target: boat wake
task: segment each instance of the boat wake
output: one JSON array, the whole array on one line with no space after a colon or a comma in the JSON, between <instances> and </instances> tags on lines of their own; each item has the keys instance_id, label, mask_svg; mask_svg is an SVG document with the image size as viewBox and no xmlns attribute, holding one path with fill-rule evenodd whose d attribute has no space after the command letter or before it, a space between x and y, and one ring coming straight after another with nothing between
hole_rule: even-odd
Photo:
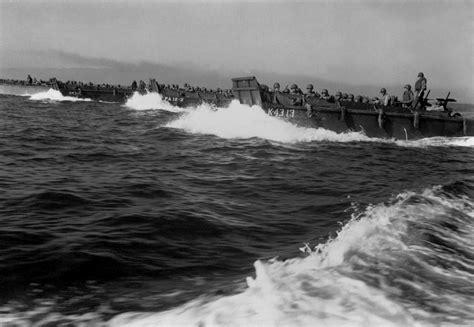
<instances>
[{"instance_id":1,"label":"boat wake","mask_svg":"<svg viewBox=\"0 0 474 327\"><path fill-rule=\"evenodd\" d=\"M320 141L339 142L343 143L352 142L365 142L388 143L404 147L456 146L469 147L474 147L474 137L459 137L455 138L437 137L406 141L391 139L370 138L360 132L337 133L323 128L310 128L300 127L278 118L269 116L258 106L249 107L241 104L237 101L233 101L227 108L215 108L208 105L202 105L189 111L175 120L167 124L166 127L182 129L189 133L196 134L207 134L229 139L241 139L258 138L285 143L300 143Z\"/></svg>"},{"instance_id":2,"label":"boat wake","mask_svg":"<svg viewBox=\"0 0 474 327\"><path fill-rule=\"evenodd\" d=\"M89 102L93 100L85 98L80 98L67 96L63 96L60 91L52 89L47 90L49 91L45 91L30 95L30 100L45 101L66 101L75 102L84 101Z\"/></svg>"},{"instance_id":3,"label":"boat wake","mask_svg":"<svg viewBox=\"0 0 474 327\"><path fill-rule=\"evenodd\" d=\"M436 187L419 193L409 192L400 194L389 202L370 206L354 216L344 225L335 238L314 247L307 245L303 248L306 257L284 260L255 261L255 278L247 277L247 288L239 294L219 297L202 297L168 311L149 313L126 313L116 316L108 323L112 326L313 326L319 325L342 326L418 326L449 324L469 324L474 318L471 305L474 294L472 283L474 276L474 245L472 238L474 231L474 202L469 198L474 190L464 183L456 183L443 187Z\"/></svg>"},{"instance_id":4,"label":"boat wake","mask_svg":"<svg viewBox=\"0 0 474 327\"><path fill-rule=\"evenodd\" d=\"M372 140L361 133L354 132L339 134L325 129L303 128L277 118L268 116L262 109L256 106L251 107L243 105L234 100L227 108L214 108L207 105L203 105L183 115L176 120L167 124L166 127L182 129L189 133L198 134L208 134L215 135L222 138L235 139L241 139L258 138L285 143L291 143L321 141L346 142L365 141Z\"/></svg>"},{"instance_id":5,"label":"boat wake","mask_svg":"<svg viewBox=\"0 0 474 327\"><path fill-rule=\"evenodd\" d=\"M185 109L174 106L167 101L163 99L160 93L149 93L142 95L137 92L133 92L135 93L129 98L125 104L126 107L137 110L161 110L173 112L181 112L187 110Z\"/></svg>"}]
</instances>

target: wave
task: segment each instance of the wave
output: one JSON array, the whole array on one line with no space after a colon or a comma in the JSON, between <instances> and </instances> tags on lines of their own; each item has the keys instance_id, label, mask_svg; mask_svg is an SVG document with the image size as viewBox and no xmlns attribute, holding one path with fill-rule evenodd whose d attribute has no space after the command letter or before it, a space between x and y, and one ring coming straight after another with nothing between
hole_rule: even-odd
<instances>
[{"instance_id":1,"label":"wave","mask_svg":"<svg viewBox=\"0 0 474 327\"><path fill-rule=\"evenodd\" d=\"M200 298L168 311L151 313L124 313L116 316L108 322L112 326L170 326L181 325L212 326L310 326L319 325L342 326L410 326L450 324L467 324L474 319L470 304L474 293L472 282L474 275L474 245L472 241L474 210L474 203L470 198L469 187L461 183L456 183L447 187L436 187L419 193L407 192L400 194L389 202L370 206L352 217L333 239L313 247L306 244L304 251L307 256L283 261L275 259L255 262L255 278L247 277L247 288L241 293L229 296Z\"/></svg>"},{"instance_id":2,"label":"wave","mask_svg":"<svg viewBox=\"0 0 474 327\"><path fill-rule=\"evenodd\" d=\"M363 141L368 141L371 139L360 133L352 132L339 134L322 128L317 129L300 127L277 118L268 116L260 107L256 106L249 107L234 100L227 108L216 108L206 105L202 105L194 110L190 111L177 119L167 124L166 127L182 129L190 133L215 135L222 138L234 139L235 138L246 139L255 137L272 141L290 143L320 141L348 142Z\"/></svg>"},{"instance_id":3,"label":"wave","mask_svg":"<svg viewBox=\"0 0 474 327\"><path fill-rule=\"evenodd\" d=\"M436 137L417 140L405 141L393 139L370 138L360 132L352 132L338 133L322 128L311 128L301 127L275 117L268 116L260 107L243 105L234 100L227 108L216 108L205 104L193 109L166 125L166 127L181 129L193 134L208 134L227 139L243 139L256 138L285 143L305 143L323 141L347 143L348 142L366 142L387 143L405 147L440 147L447 146L474 147L474 137L458 137L454 138L444 137Z\"/></svg>"},{"instance_id":4,"label":"wave","mask_svg":"<svg viewBox=\"0 0 474 327\"><path fill-rule=\"evenodd\" d=\"M453 146L458 147L474 147L474 137L469 136L467 137L437 137L425 138L417 140L405 141L399 140L395 140L391 141L397 145L405 147L449 147Z\"/></svg>"},{"instance_id":5,"label":"wave","mask_svg":"<svg viewBox=\"0 0 474 327\"><path fill-rule=\"evenodd\" d=\"M174 106L167 101L162 98L161 94L155 92L144 94L139 94L138 92L134 92L134 94L129 98L125 104L126 107L137 110L147 110L156 109L168 111L173 112L181 112L187 110L185 109Z\"/></svg>"},{"instance_id":6,"label":"wave","mask_svg":"<svg viewBox=\"0 0 474 327\"><path fill-rule=\"evenodd\" d=\"M30 96L30 100L37 100L42 101L46 100L55 101L69 101L71 102L86 101L88 102L93 100L86 98L80 98L67 96L63 96L60 91L52 89L47 90L49 91L45 91L34 94Z\"/></svg>"}]
</instances>

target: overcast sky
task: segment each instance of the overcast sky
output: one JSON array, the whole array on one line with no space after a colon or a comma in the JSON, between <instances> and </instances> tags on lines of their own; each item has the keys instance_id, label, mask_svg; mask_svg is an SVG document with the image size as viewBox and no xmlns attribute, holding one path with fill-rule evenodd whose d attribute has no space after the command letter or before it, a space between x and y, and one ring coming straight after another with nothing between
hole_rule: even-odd
<instances>
[{"instance_id":1,"label":"overcast sky","mask_svg":"<svg viewBox=\"0 0 474 327\"><path fill-rule=\"evenodd\" d=\"M418 72L423 70L431 86L460 90L474 100L474 1L438 0L414 1L308 1L304 2L284 1L177 1L11 1L0 0L0 68L49 67L69 64L48 58L47 51L54 50L86 57L103 58L132 63L142 61L174 65L184 64L202 68L242 74L256 70L275 72L281 74L298 74L336 81L342 81L354 84L386 85L414 83Z\"/></svg>"}]
</instances>

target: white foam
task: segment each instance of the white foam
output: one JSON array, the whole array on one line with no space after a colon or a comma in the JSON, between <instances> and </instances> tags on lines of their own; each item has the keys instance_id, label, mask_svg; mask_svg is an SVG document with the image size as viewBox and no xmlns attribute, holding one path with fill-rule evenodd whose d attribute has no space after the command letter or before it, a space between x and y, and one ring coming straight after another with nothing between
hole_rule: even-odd
<instances>
[{"instance_id":1,"label":"white foam","mask_svg":"<svg viewBox=\"0 0 474 327\"><path fill-rule=\"evenodd\" d=\"M430 138L425 138L417 140L406 141L398 140L394 141L397 145L405 147L449 147L453 146L462 147L474 147L474 137L432 137Z\"/></svg>"},{"instance_id":2,"label":"white foam","mask_svg":"<svg viewBox=\"0 0 474 327\"><path fill-rule=\"evenodd\" d=\"M454 210L470 208L466 213L472 217L472 202L467 199L453 199L437 194L431 189L420 194L427 202L412 200L417 194L409 192L400 195L393 204L370 206L359 215L354 215L351 221L344 226L335 238L314 248L308 257L283 261L275 260L254 262L256 278L247 277L247 289L239 294L217 298L200 298L168 311L151 313L127 313L116 316L109 322L111 326L325 326L408 326L437 325L440 318L418 306L407 305L401 290L396 286L404 281L404 275L399 273L402 269L408 278L404 284L436 300L440 299L444 306L453 305L457 312L462 312L469 317L470 308L467 299L455 294L452 289L429 288L430 282L410 277L414 274L427 272L415 269L411 271L405 260L411 258L423 263L422 267L436 275L438 267L430 267L431 260L440 254L434 251L425 262L422 256L418 257L421 244L418 235L411 230L410 222L431 224L441 214L451 215ZM455 270L445 271L453 281L458 280ZM377 279L376 288L363 280ZM395 271L395 279L386 276Z\"/></svg>"},{"instance_id":3,"label":"white foam","mask_svg":"<svg viewBox=\"0 0 474 327\"><path fill-rule=\"evenodd\" d=\"M55 101L68 101L72 102L85 101L93 101L90 99L84 98L80 98L67 96L63 96L60 91L52 89L50 89L47 91L41 92L34 94L30 96L30 100L38 100L42 101L46 100Z\"/></svg>"},{"instance_id":4,"label":"white foam","mask_svg":"<svg viewBox=\"0 0 474 327\"><path fill-rule=\"evenodd\" d=\"M222 138L235 139L246 139L256 137L273 141L289 143L319 141L347 142L364 141L370 141L371 139L360 133L353 132L340 134L320 128L319 129L299 127L286 121L273 117L267 115L260 107L256 106L249 107L241 104L234 100L227 108L214 108L207 105L203 105L185 114L174 121L168 123L167 127L182 129L190 133L215 135Z\"/></svg>"},{"instance_id":5,"label":"white foam","mask_svg":"<svg viewBox=\"0 0 474 327\"><path fill-rule=\"evenodd\" d=\"M129 98L125 104L126 107L137 110L148 110L155 109L168 111L173 112L181 112L187 109L180 108L172 105L167 101L162 98L161 94L154 92L148 93L142 95L135 91L131 98Z\"/></svg>"}]
</instances>

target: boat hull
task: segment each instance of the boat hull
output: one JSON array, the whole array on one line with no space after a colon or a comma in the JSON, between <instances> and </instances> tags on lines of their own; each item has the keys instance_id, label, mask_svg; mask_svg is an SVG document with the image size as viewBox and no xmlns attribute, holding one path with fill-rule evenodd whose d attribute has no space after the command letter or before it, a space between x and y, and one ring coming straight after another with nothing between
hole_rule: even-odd
<instances>
[{"instance_id":1,"label":"boat hull","mask_svg":"<svg viewBox=\"0 0 474 327\"><path fill-rule=\"evenodd\" d=\"M348 109L344 107L338 108L334 108L311 106L311 109L300 107L292 107L276 106L272 104L263 104L263 110L270 116L277 117L302 127L315 128L324 128L338 133L354 131L355 132L361 132L370 137L404 139L416 139L439 136L449 137L470 136L474 136L474 121L459 116L451 117L446 113L435 113L421 112L409 113L387 112L381 110L375 111Z\"/></svg>"},{"instance_id":2,"label":"boat hull","mask_svg":"<svg viewBox=\"0 0 474 327\"><path fill-rule=\"evenodd\" d=\"M38 93L47 91L51 88L49 85L25 84L0 83L0 94L24 95L30 95Z\"/></svg>"}]
</instances>

